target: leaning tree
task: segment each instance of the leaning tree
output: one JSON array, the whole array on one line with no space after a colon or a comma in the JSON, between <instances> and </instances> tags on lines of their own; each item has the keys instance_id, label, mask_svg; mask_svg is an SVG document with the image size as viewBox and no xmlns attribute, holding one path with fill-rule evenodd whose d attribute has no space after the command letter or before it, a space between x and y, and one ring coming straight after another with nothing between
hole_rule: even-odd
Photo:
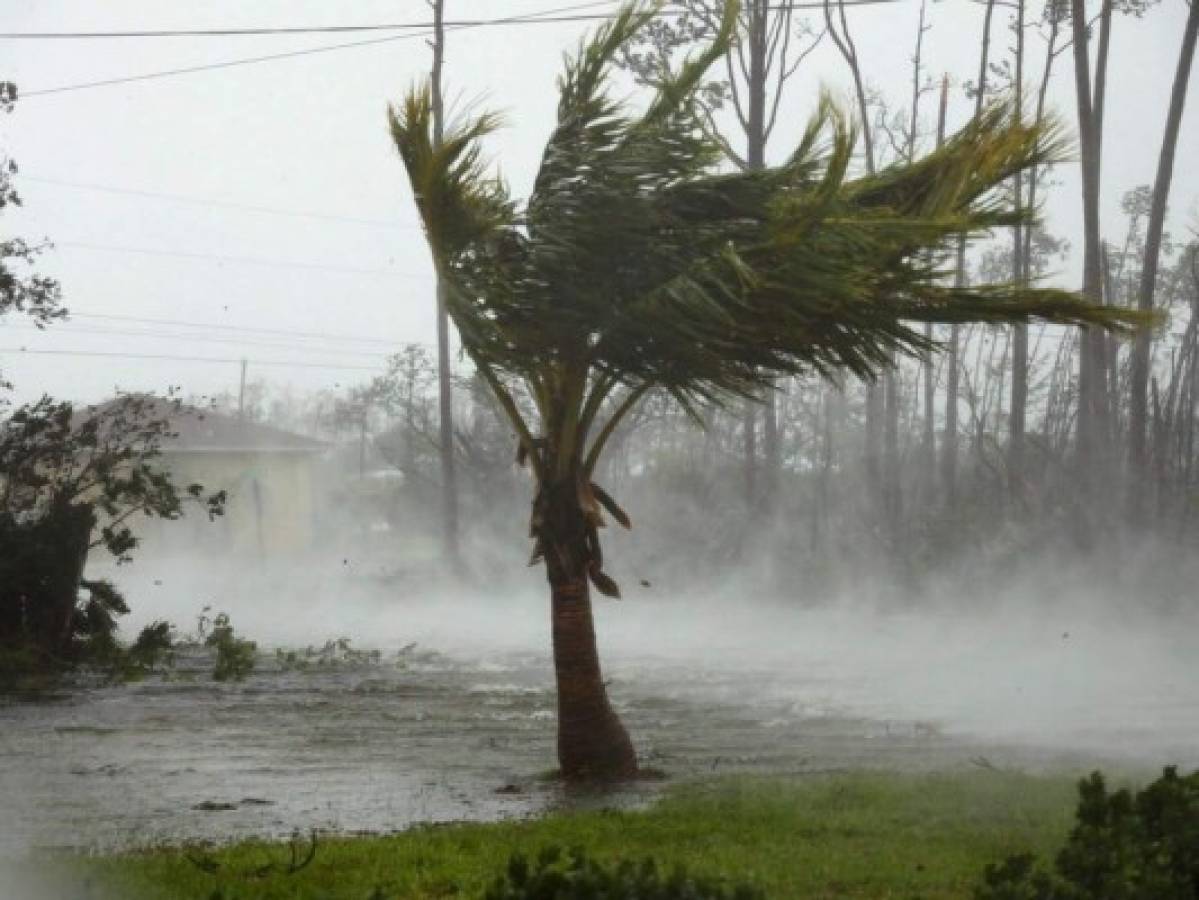
<instances>
[{"instance_id":1,"label":"leaning tree","mask_svg":"<svg viewBox=\"0 0 1199 900\"><path fill-rule=\"evenodd\" d=\"M607 76L618 54L654 16L653 6L634 2L601 28L566 62L557 117L530 198L517 205L501 180L486 174L479 142L500 123L487 113L462 122L437 140L430 91L417 87L389 111L391 127L464 348L518 434L518 457L536 477L530 533L550 583L553 650L558 702L558 756L564 777L621 777L636 772L636 757L626 731L608 702L595 642L588 582L605 595L618 596L618 586L606 574L598 531L606 513L627 528L629 517L593 479L598 460L618 424L649 391L665 391L693 416L706 403L759 396L776 377L804 373L874 376L897 353L924 353L936 349L915 323L1045 321L1127 327L1129 317L1089 306L1070 293L1005 284L953 286L932 250L961 233L977 235L1021 220L995 190L1015 173L1058 157L1064 147L1056 128L1016 125L1008 107L989 108L929 156L863 177L849 176L856 131L830 101L823 99L792 155L778 167L738 172L721 171L722 151L700 127L693 98L707 68L728 49L737 9L729 2L717 37L657 84L645 107L635 111L607 94Z\"/></svg>"}]
</instances>

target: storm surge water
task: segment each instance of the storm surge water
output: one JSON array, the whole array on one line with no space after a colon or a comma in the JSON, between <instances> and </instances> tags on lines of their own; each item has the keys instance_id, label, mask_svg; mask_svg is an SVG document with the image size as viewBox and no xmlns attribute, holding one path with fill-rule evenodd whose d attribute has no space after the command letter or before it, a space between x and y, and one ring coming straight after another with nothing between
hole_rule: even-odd
<instances>
[{"instance_id":1,"label":"storm surge water","mask_svg":"<svg viewBox=\"0 0 1199 900\"><path fill-rule=\"evenodd\" d=\"M110 573L136 602L129 629L164 618L186 631L200 612L228 612L239 634L259 642L259 666L244 683L214 683L200 656L183 654L168 677L0 706L0 788L8 813L0 830L0 852L9 857L47 846L91 850L189 840L288 835L295 829L386 831L418 822L509 817L581 802L641 802L657 788L652 780L603 798L568 791L546 775L555 767L553 685L545 598L532 572L525 584L466 586L367 572L345 558L298 566L265 565L242 568L148 560ZM1014 577L981 600L958 584L931 591L917 608L867 589L813 607L787 597L750 601L762 593L730 581L698 592L665 582L633 588L624 602L597 602L599 642L612 697L634 738L643 765L670 779L724 772L809 773L868 768L917 771L974 765L1076 771L1100 765L1130 771L1199 764L1199 681L1194 653L1199 620L1184 612L1147 616L1138 598L1072 588L1059 567L1057 577ZM320 647L338 637L379 659L356 656L299 669L275 658L274 648Z\"/></svg>"}]
</instances>

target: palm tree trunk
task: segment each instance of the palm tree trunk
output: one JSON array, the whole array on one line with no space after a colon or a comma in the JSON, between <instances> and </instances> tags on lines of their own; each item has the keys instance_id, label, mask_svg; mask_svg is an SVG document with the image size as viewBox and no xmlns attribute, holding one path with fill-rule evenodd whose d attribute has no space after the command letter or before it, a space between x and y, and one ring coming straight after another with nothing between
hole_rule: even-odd
<instances>
[{"instance_id":1,"label":"palm tree trunk","mask_svg":"<svg viewBox=\"0 0 1199 900\"><path fill-rule=\"evenodd\" d=\"M581 573L575 580L551 583L552 640L557 691L558 729L557 750L562 776L571 780L631 777L637 770L636 757L628 733L609 703L602 675L596 643L589 590L586 575Z\"/></svg>"},{"instance_id":2,"label":"palm tree trunk","mask_svg":"<svg viewBox=\"0 0 1199 900\"><path fill-rule=\"evenodd\" d=\"M598 572L603 563L595 528L589 523L580 504L576 478L571 474L559 485L542 488L534 504L534 528L544 560L551 591L551 624L558 711L558 755L562 777L571 780L614 779L631 777L637 773L636 756L627 731L612 708L607 696L597 650L588 580L590 571Z\"/></svg>"}]
</instances>

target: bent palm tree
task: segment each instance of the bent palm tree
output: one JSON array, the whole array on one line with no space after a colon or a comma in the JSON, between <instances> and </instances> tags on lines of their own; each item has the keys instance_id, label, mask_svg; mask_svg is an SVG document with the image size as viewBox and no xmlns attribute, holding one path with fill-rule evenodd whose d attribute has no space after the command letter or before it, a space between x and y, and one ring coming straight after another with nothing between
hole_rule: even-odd
<instances>
[{"instance_id":1,"label":"bent palm tree","mask_svg":"<svg viewBox=\"0 0 1199 900\"><path fill-rule=\"evenodd\" d=\"M642 113L634 113L604 93L613 55L654 15L651 7L635 2L600 29L565 66L556 128L549 139L531 197L522 207L511 201L502 181L485 176L478 141L499 124L493 116L480 116L435 142L429 92L417 87L390 114L391 133L406 168L439 275L449 287L449 308L466 350L508 416L537 481L530 533L551 585L553 651L558 695L558 754L565 777L630 775L637 763L628 735L608 702L596 650L588 583L615 597L619 589L605 573L598 531L605 512L628 528L628 516L591 478L614 428L649 390L666 390L691 414L701 403L760 393L777 376L808 372L873 376L895 352L920 353L935 349L914 323L1043 320L1125 327L1129 320L1087 305L1069 293L998 285L951 288L927 251L959 233L977 234L1018 220L991 192L1017 171L1055 158L1062 148L1055 130L1011 125L1010 110L999 106L978 117L933 155L862 179L848 178L855 132L825 99L791 157L777 168L729 174L716 169L722 154L697 125L690 102L704 72L727 48L737 10L728 3L720 35L659 86ZM527 419L516 399L523 389L537 412Z\"/></svg>"}]
</instances>

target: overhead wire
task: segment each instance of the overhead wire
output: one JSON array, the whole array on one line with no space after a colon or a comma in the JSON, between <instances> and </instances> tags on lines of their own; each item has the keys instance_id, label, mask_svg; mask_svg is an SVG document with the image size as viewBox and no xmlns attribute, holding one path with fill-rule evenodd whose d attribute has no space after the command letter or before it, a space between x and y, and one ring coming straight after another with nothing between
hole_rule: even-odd
<instances>
[{"instance_id":1,"label":"overhead wire","mask_svg":"<svg viewBox=\"0 0 1199 900\"><path fill-rule=\"evenodd\" d=\"M119 358L126 359L225 364L240 364L245 363L257 366L267 366L335 370L350 370L380 372L385 366L368 366L304 361L266 360L242 357L231 357L227 358L182 356L174 354L138 354L122 352L51 349L31 349L20 347L0 347L0 354Z\"/></svg>"},{"instance_id":2,"label":"overhead wire","mask_svg":"<svg viewBox=\"0 0 1199 900\"><path fill-rule=\"evenodd\" d=\"M16 177L21 180L80 190L85 190L144 198L231 209L281 216L306 218L402 230L421 230L419 225L392 220L366 218L312 211L288 209L229 201L213 200L186 195L42 177L28 174L23 168Z\"/></svg>"},{"instance_id":3,"label":"overhead wire","mask_svg":"<svg viewBox=\"0 0 1199 900\"><path fill-rule=\"evenodd\" d=\"M292 26L255 26L216 28L42 32L1 32L0 39L102 39L219 37L353 33L434 28L434 22L377 23L354 25ZM560 11L550 10L542 13L531 13L499 19L459 19L443 21L443 27L456 28L594 21L602 21L610 16L602 14L556 14ZM798 0L792 3L781 3L765 7L769 11L785 11L799 9L824 9L824 0ZM846 0L845 7L872 6L901 0ZM601 0L562 9L579 9L616 4L618 0ZM686 11L665 9L655 13L656 18L682 16Z\"/></svg>"},{"instance_id":4,"label":"overhead wire","mask_svg":"<svg viewBox=\"0 0 1199 900\"><path fill-rule=\"evenodd\" d=\"M414 342L397 342L375 337L366 337L333 333L303 331L284 329L241 326L217 323L200 323L174 319L150 318L116 314L82 313L72 310L69 314L69 320L86 319L123 322L228 331L233 332L294 337L300 337L395 346Z\"/></svg>"},{"instance_id":5,"label":"overhead wire","mask_svg":"<svg viewBox=\"0 0 1199 900\"><path fill-rule=\"evenodd\" d=\"M159 37L204 37L282 34L333 33L430 29L433 23L395 23L375 25L108 32L0 32L0 39L150 38ZM21 97L41 96L250 65L428 36L432 30L295 50L50 88L23 91ZM378 371L378 367L275 360L248 360L241 358L188 357L171 354L135 354L120 352L52 349L0 348L0 353L113 358L227 364L250 362L256 365L345 370ZM91 244L86 242L58 241L60 245L100 251L149 254L245 264L340 271L361 274L423 278L428 276L388 271L177 251ZM412 227L398 223L209 200L97 185L66 182L26 176L30 180L71 187L243 209L262 213L310 217L386 227ZM579 10L611 5L613 0L603 0L495 19L455 20L443 23L447 29L458 30L484 27L606 20L610 14L575 14ZM164 320L141 319L145 322L300 336L325 337L314 332L291 332L281 329L255 329ZM848 7L893 4L903 0L845 0ZM94 314L76 314L81 318L136 321L136 317ZM790 9L823 8L823 0L787 4ZM179 335L177 339L206 340L217 342L234 340L198 335ZM124 332L149 337L174 337L160 333ZM119 330L92 329L91 333L122 334ZM87 329L70 329L84 334ZM665 10L659 16L671 15Z\"/></svg>"},{"instance_id":6,"label":"overhead wire","mask_svg":"<svg viewBox=\"0 0 1199 900\"><path fill-rule=\"evenodd\" d=\"M21 97L43 96L204 72L375 45L431 35L430 29L388 36L184 67L47 88L22 91ZM601 1L494 19L459 20L443 23L446 29L456 31L486 27L608 20L611 14L572 14L573 10L609 4L612 0ZM194 32L83 32L16 32L0 33L0 39L40 39L102 37L112 38L131 37L234 36L238 34L272 33L268 30L202 29ZM847 8L897 4L905 0L843 0ZM785 7L776 5L770 9L823 9L823 0L805 0ZM403 25L377 26L393 30L402 27L431 29L432 23L407 23ZM308 33L318 33L327 28L370 29L376 26L324 26L311 29ZM656 13L656 17L680 15L682 11L663 11ZM277 33L306 33L300 30L288 32L282 30Z\"/></svg>"},{"instance_id":7,"label":"overhead wire","mask_svg":"<svg viewBox=\"0 0 1199 900\"><path fill-rule=\"evenodd\" d=\"M254 257L245 257L189 251L97 244L88 242L56 239L52 244L57 247L67 247L99 252L110 252L172 257L203 261L303 270L326 271L377 277L381 276L419 280L431 278L431 275L405 272L387 269L368 269L330 264L291 261Z\"/></svg>"},{"instance_id":8,"label":"overhead wire","mask_svg":"<svg viewBox=\"0 0 1199 900\"><path fill-rule=\"evenodd\" d=\"M224 337L199 333L168 332L112 328L92 328L73 325L69 323L54 326L53 335L78 335L132 337L160 340L226 344L240 346L250 346L311 351L363 357L388 358L394 354L346 346L339 347L309 343L261 340L253 338ZM45 335L46 330L35 325L8 326L7 330L36 331ZM392 342L391 347L399 346L398 342Z\"/></svg>"},{"instance_id":9,"label":"overhead wire","mask_svg":"<svg viewBox=\"0 0 1199 900\"><path fill-rule=\"evenodd\" d=\"M432 30L425 30L343 43L320 46L257 56L106 79L57 87L22 91L20 96L24 98L49 95L197 73L255 64L399 41L432 35ZM583 8L592 8L610 0L578 4L549 10L541 14L528 14L492 20L481 20L477 23L445 26L450 30L458 31L490 25L506 24L518 20L528 23L540 21L538 15L551 15Z\"/></svg>"}]
</instances>

